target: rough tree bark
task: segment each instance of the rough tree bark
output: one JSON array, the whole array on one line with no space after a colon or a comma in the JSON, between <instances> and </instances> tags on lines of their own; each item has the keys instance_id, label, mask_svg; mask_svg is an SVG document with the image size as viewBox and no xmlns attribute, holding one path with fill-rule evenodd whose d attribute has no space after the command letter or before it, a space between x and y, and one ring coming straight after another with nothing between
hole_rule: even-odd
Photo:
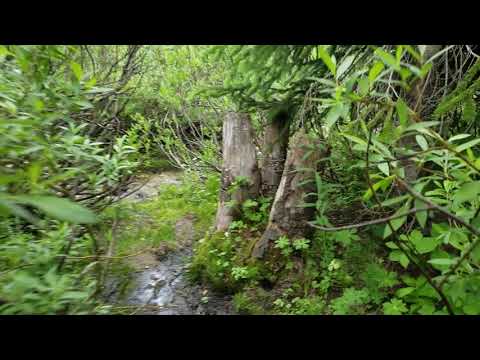
<instances>
[{"instance_id":1,"label":"rough tree bark","mask_svg":"<svg viewBox=\"0 0 480 360\"><path fill-rule=\"evenodd\" d=\"M223 159L220 197L216 220L216 231L226 231L233 220L240 216L239 207L246 199L258 196L260 187L260 174L257 163L253 129L251 125L250 118L247 114L240 114L231 112L226 115L223 125ZM248 178L249 185L241 187L232 193L229 190L237 177L243 177ZM230 206L232 201L236 202L234 206Z\"/></svg>"},{"instance_id":2,"label":"rough tree bark","mask_svg":"<svg viewBox=\"0 0 480 360\"><path fill-rule=\"evenodd\" d=\"M262 258L273 241L284 235L292 239L304 237L308 236L312 230L305 222L310 220L314 217L315 209L311 207L301 207L306 202L310 203L316 200L312 195L306 197L306 195L315 192L315 172L318 161L323 155L317 150L312 152L309 151L312 144L318 150L318 144L312 142L302 129L292 136L290 140L290 148L288 152L280 184L277 190L270 214L267 227L261 238L255 245L252 254L253 258ZM304 171L308 168L313 171ZM304 183L309 180L310 182Z\"/></svg>"},{"instance_id":3,"label":"rough tree bark","mask_svg":"<svg viewBox=\"0 0 480 360\"><path fill-rule=\"evenodd\" d=\"M276 114L271 121L267 125L265 129L262 153L264 154L262 161L261 169L262 185L262 194L266 197L274 197L282 176L284 166L287 153L289 130L288 113L283 111Z\"/></svg>"}]
</instances>

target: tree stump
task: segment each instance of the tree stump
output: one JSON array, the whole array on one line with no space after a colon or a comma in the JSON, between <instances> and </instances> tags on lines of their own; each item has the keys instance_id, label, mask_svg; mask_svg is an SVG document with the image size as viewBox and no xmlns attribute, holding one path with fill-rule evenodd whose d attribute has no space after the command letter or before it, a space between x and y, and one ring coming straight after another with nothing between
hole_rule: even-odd
<instances>
[{"instance_id":1,"label":"tree stump","mask_svg":"<svg viewBox=\"0 0 480 360\"><path fill-rule=\"evenodd\" d=\"M259 193L260 183L260 174L257 163L256 154L256 148L254 142L254 132L248 115L230 112L226 116L223 125L223 159L220 198L216 219L216 231L226 231L233 220L235 220L240 214L240 206L246 199L257 197ZM233 192L229 191L232 185L239 176L248 179L248 185L242 186ZM231 206L232 201L235 205Z\"/></svg>"},{"instance_id":2,"label":"tree stump","mask_svg":"<svg viewBox=\"0 0 480 360\"><path fill-rule=\"evenodd\" d=\"M281 112L274 117L270 123L268 123L265 129L263 145L263 157L261 169L262 185L262 194L266 197L274 197L277 189L280 183L287 153L289 130L289 126L286 112Z\"/></svg>"},{"instance_id":3,"label":"tree stump","mask_svg":"<svg viewBox=\"0 0 480 360\"><path fill-rule=\"evenodd\" d=\"M315 208L302 206L302 204L316 202L316 197L310 194L316 192L315 177L318 162L323 156L318 146L317 141L313 142L305 133L302 128L290 139L290 146L279 186L277 190L270 214L268 224L266 229L259 241L255 245L251 256L257 258L262 258L270 245L281 236L285 235L291 239L304 237L310 235L312 230L305 222L313 219L315 212ZM311 151L312 146L315 146L315 150Z\"/></svg>"}]
</instances>

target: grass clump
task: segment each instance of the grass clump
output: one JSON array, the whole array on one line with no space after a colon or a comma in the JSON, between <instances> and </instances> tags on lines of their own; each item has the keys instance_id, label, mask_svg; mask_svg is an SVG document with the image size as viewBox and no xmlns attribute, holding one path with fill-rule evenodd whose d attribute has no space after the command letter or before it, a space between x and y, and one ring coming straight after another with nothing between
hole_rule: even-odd
<instances>
[{"instance_id":1,"label":"grass clump","mask_svg":"<svg viewBox=\"0 0 480 360\"><path fill-rule=\"evenodd\" d=\"M114 230L116 238L116 254L132 253L148 248L156 248L163 245L174 248L176 246L175 227L177 221L188 215L193 217L196 234L204 233L212 223L216 209L216 199L219 183L218 176L212 175L203 180L193 174L186 174L179 185L171 184L166 184L160 187L158 196L153 199L138 203L121 203L106 210L102 215L104 219L102 232L108 237ZM116 229L112 229L114 223L117 223Z\"/></svg>"}]
</instances>

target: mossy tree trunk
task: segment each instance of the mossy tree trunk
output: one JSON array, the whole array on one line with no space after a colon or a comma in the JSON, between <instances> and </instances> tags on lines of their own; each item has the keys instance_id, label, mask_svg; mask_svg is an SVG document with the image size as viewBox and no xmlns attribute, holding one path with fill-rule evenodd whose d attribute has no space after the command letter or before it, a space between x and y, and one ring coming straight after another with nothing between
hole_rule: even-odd
<instances>
[{"instance_id":1,"label":"mossy tree trunk","mask_svg":"<svg viewBox=\"0 0 480 360\"><path fill-rule=\"evenodd\" d=\"M256 148L254 142L254 134L249 115L231 112L226 115L223 125L223 159L220 198L216 219L216 231L226 231L231 223L240 216L240 207L243 202L248 199L257 197L260 189L260 172L258 168L256 156ZM232 185L239 177L244 179L249 183L238 187L235 191L231 191Z\"/></svg>"},{"instance_id":2,"label":"mossy tree trunk","mask_svg":"<svg viewBox=\"0 0 480 360\"><path fill-rule=\"evenodd\" d=\"M305 222L312 220L315 214L315 208L301 206L306 203L312 203L316 201L315 196L311 195L305 196L316 191L315 184L315 173L318 162L322 156L321 152L316 141L309 138L303 129L295 133L290 140L290 145L281 180L278 188L275 197L269 217L269 221L266 229L262 236L255 245L252 254L253 258L263 258L264 256L275 240L284 235L291 239L306 237L311 234L311 227Z\"/></svg>"}]
</instances>

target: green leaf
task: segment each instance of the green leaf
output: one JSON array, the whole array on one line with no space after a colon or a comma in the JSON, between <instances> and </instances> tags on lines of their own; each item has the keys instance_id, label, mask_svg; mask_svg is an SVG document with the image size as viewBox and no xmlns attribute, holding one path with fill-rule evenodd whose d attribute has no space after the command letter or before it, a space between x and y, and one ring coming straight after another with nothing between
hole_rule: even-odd
<instances>
[{"instance_id":1,"label":"green leaf","mask_svg":"<svg viewBox=\"0 0 480 360\"><path fill-rule=\"evenodd\" d=\"M480 139L474 139L464 144L460 145L455 149L456 151L461 153L461 152L474 146L480 143Z\"/></svg>"},{"instance_id":2,"label":"green leaf","mask_svg":"<svg viewBox=\"0 0 480 360\"><path fill-rule=\"evenodd\" d=\"M341 135L354 142L361 145L367 146L367 142L355 136L343 133Z\"/></svg>"},{"instance_id":3,"label":"green leaf","mask_svg":"<svg viewBox=\"0 0 480 360\"><path fill-rule=\"evenodd\" d=\"M447 141L449 142L453 142L457 140L459 140L470 137L472 135L468 134L459 134L457 135L456 135L452 137Z\"/></svg>"},{"instance_id":4,"label":"green leaf","mask_svg":"<svg viewBox=\"0 0 480 360\"><path fill-rule=\"evenodd\" d=\"M426 211L417 211L415 215L417 220L419 224L422 228L425 228L427 220L428 214L428 212ZM416 209L420 209L425 207L424 203L421 201L417 199L416 198L414 202L414 206Z\"/></svg>"},{"instance_id":5,"label":"green leaf","mask_svg":"<svg viewBox=\"0 0 480 360\"><path fill-rule=\"evenodd\" d=\"M364 96L368 94L370 84L368 79L364 77L363 77L359 79L358 82L359 95L363 97Z\"/></svg>"},{"instance_id":6,"label":"green leaf","mask_svg":"<svg viewBox=\"0 0 480 360\"><path fill-rule=\"evenodd\" d=\"M385 244L388 248L393 249L399 249L399 247L393 242L388 242Z\"/></svg>"},{"instance_id":7,"label":"green leaf","mask_svg":"<svg viewBox=\"0 0 480 360\"><path fill-rule=\"evenodd\" d=\"M370 69L368 77L371 84L372 83L373 83L384 68L384 64L382 62L378 61L377 61L371 69Z\"/></svg>"},{"instance_id":8,"label":"green leaf","mask_svg":"<svg viewBox=\"0 0 480 360\"><path fill-rule=\"evenodd\" d=\"M336 66L334 62L330 56L325 48L326 47L322 45L318 47L318 52L320 57L326 65L334 77L336 77Z\"/></svg>"},{"instance_id":9,"label":"green leaf","mask_svg":"<svg viewBox=\"0 0 480 360\"><path fill-rule=\"evenodd\" d=\"M458 205L464 202L473 200L477 199L479 194L480 194L480 181L473 181L475 182L471 182L463 184L457 192L455 193L454 198L454 205Z\"/></svg>"},{"instance_id":10,"label":"green leaf","mask_svg":"<svg viewBox=\"0 0 480 360\"><path fill-rule=\"evenodd\" d=\"M389 302L387 302L383 304L384 314L387 315L401 315L406 312L408 311L408 309L403 301L399 299L393 299Z\"/></svg>"},{"instance_id":11,"label":"green leaf","mask_svg":"<svg viewBox=\"0 0 480 360\"><path fill-rule=\"evenodd\" d=\"M378 57L382 58L381 59L385 64L398 71L400 68L395 57L390 54L386 52L382 49L381 48L377 48L375 51L375 53Z\"/></svg>"},{"instance_id":12,"label":"green leaf","mask_svg":"<svg viewBox=\"0 0 480 360\"><path fill-rule=\"evenodd\" d=\"M433 301L426 300L425 301L422 306L418 311L419 314L424 315L430 315L434 314L435 310L435 305L431 302Z\"/></svg>"},{"instance_id":13,"label":"green leaf","mask_svg":"<svg viewBox=\"0 0 480 360\"><path fill-rule=\"evenodd\" d=\"M397 292L395 294L396 296L400 298L404 297L409 294L413 292L416 289L413 287L407 287L397 290Z\"/></svg>"},{"instance_id":14,"label":"green leaf","mask_svg":"<svg viewBox=\"0 0 480 360\"><path fill-rule=\"evenodd\" d=\"M419 253L422 254L428 253L433 251L439 244L439 243L438 239L429 237L423 237L419 230L415 230L410 234L409 239L410 241L414 246Z\"/></svg>"},{"instance_id":15,"label":"green leaf","mask_svg":"<svg viewBox=\"0 0 480 360\"><path fill-rule=\"evenodd\" d=\"M417 142L423 151L426 151L428 148L428 143L426 139L421 135L416 135L415 137Z\"/></svg>"},{"instance_id":16,"label":"green leaf","mask_svg":"<svg viewBox=\"0 0 480 360\"><path fill-rule=\"evenodd\" d=\"M389 166L388 163L384 162L385 163L381 163L377 165L380 170L384 174L387 176L391 175L390 174L389 170Z\"/></svg>"},{"instance_id":17,"label":"green leaf","mask_svg":"<svg viewBox=\"0 0 480 360\"><path fill-rule=\"evenodd\" d=\"M396 103L396 108L399 119L399 122L401 126L407 126L408 120L408 108L406 104L402 99L398 99L398 101Z\"/></svg>"},{"instance_id":18,"label":"green leaf","mask_svg":"<svg viewBox=\"0 0 480 360\"><path fill-rule=\"evenodd\" d=\"M31 223L35 224L38 220L35 216L28 211L22 207L12 202L5 199L0 199L0 212L2 212L8 214L12 214L28 221Z\"/></svg>"},{"instance_id":19,"label":"green leaf","mask_svg":"<svg viewBox=\"0 0 480 360\"><path fill-rule=\"evenodd\" d=\"M379 189L381 188L385 191L387 187L391 184L395 176L389 176L372 185L372 187L375 192ZM364 195L363 198L364 201L368 201L373 195L373 191L369 188Z\"/></svg>"},{"instance_id":20,"label":"green leaf","mask_svg":"<svg viewBox=\"0 0 480 360\"><path fill-rule=\"evenodd\" d=\"M438 259L434 259L428 260L428 263L435 265L452 265L456 263L456 260L452 259L442 258Z\"/></svg>"},{"instance_id":21,"label":"green leaf","mask_svg":"<svg viewBox=\"0 0 480 360\"><path fill-rule=\"evenodd\" d=\"M338 79L349 69L352 64L354 59L355 59L355 55L349 55L351 56L347 56L338 67L336 74L336 79Z\"/></svg>"},{"instance_id":22,"label":"green leaf","mask_svg":"<svg viewBox=\"0 0 480 360\"><path fill-rule=\"evenodd\" d=\"M390 260L395 261L400 263L402 267L407 268L410 262L408 258L402 251L398 250L395 250L390 253L389 258Z\"/></svg>"},{"instance_id":23,"label":"green leaf","mask_svg":"<svg viewBox=\"0 0 480 360\"><path fill-rule=\"evenodd\" d=\"M381 204L384 207L388 207L403 201L410 197L409 195L403 195L398 197L397 197L383 201Z\"/></svg>"},{"instance_id":24,"label":"green leaf","mask_svg":"<svg viewBox=\"0 0 480 360\"><path fill-rule=\"evenodd\" d=\"M420 130L423 129L438 125L441 122L437 121L424 121L426 122L421 122L413 124L407 127L405 130L406 131Z\"/></svg>"},{"instance_id":25,"label":"green leaf","mask_svg":"<svg viewBox=\"0 0 480 360\"><path fill-rule=\"evenodd\" d=\"M328 132L330 129L336 122L342 114L343 112L343 105L344 104L338 103L330 109L327 115L325 123L326 128Z\"/></svg>"},{"instance_id":26,"label":"green leaf","mask_svg":"<svg viewBox=\"0 0 480 360\"><path fill-rule=\"evenodd\" d=\"M94 85L95 87L95 85L97 81L95 77L93 77L89 79L84 85L87 90L92 88Z\"/></svg>"},{"instance_id":27,"label":"green leaf","mask_svg":"<svg viewBox=\"0 0 480 360\"><path fill-rule=\"evenodd\" d=\"M71 61L70 64L70 66L74 74L78 81L81 81L83 75L83 71L81 65L73 61Z\"/></svg>"},{"instance_id":28,"label":"green leaf","mask_svg":"<svg viewBox=\"0 0 480 360\"><path fill-rule=\"evenodd\" d=\"M36 207L50 216L60 220L81 224L88 224L95 223L97 220L95 214L91 211L78 204L66 199L49 196L29 195L20 195L16 196L11 196L12 200L19 203L31 205Z\"/></svg>"}]
</instances>

